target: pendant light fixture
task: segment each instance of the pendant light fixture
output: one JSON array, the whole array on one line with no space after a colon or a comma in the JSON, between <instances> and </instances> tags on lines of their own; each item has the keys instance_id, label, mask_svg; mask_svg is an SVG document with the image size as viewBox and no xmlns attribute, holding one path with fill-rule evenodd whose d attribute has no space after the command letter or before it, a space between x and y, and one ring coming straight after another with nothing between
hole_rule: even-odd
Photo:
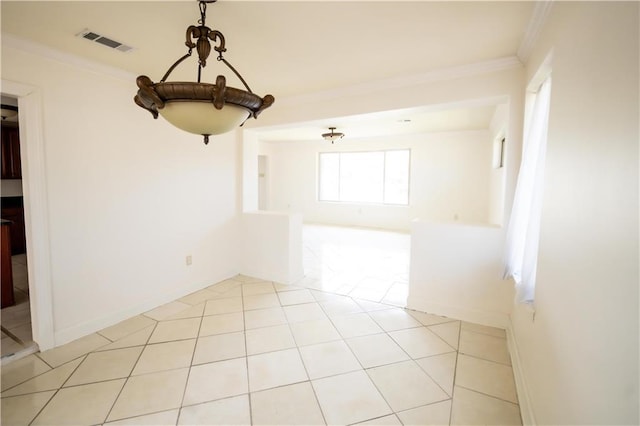
<instances>
[{"instance_id":1,"label":"pendant light fixture","mask_svg":"<svg viewBox=\"0 0 640 426\"><path fill-rule=\"evenodd\" d=\"M322 134L322 136L325 140L329 141L333 144L335 141L340 139L344 137L344 134L339 132L334 132L335 129L336 131L336 127L329 127L330 133L326 133Z\"/></svg>"},{"instance_id":2,"label":"pendant light fixture","mask_svg":"<svg viewBox=\"0 0 640 426\"><path fill-rule=\"evenodd\" d=\"M187 27L185 44L188 48L188 53L176 61L167 71L159 82L155 83L147 76L139 76L136 81L139 89L134 99L135 103L150 112L156 120L159 114L173 125L187 132L204 136L204 143L208 144L209 136L228 132L238 126L242 126L249 117L256 118L265 109L273 104L275 98L271 95L267 95L262 98L253 93L246 82L239 73L222 55L226 51L223 33L206 27L206 5L217 0L198 0L201 17L197 25ZM214 50L218 53L217 60L223 62L238 78L247 90L228 87L224 75L218 75L214 84L201 82L201 74L211 51L210 40L216 43ZM198 52L198 65L197 82L166 82L169 75L183 61L191 56L193 48Z\"/></svg>"},{"instance_id":3,"label":"pendant light fixture","mask_svg":"<svg viewBox=\"0 0 640 426\"><path fill-rule=\"evenodd\" d=\"M13 121L14 117L17 117L18 113L18 108L14 106L2 104L0 110L0 116L2 120L3 121L7 120L9 121Z\"/></svg>"}]
</instances>

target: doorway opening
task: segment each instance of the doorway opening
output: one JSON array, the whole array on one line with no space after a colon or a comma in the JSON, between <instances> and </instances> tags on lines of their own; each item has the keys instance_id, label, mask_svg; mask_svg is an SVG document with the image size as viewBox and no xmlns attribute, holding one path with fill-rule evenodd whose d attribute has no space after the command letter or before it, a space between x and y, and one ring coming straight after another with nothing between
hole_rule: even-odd
<instances>
[{"instance_id":1,"label":"doorway opening","mask_svg":"<svg viewBox=\"0 0 640 426\"><path fill-rule=\"evenodd\" d=\"M24 197L22 181L21 150L19 131L19 114L17 97L1 96L2 105L1 140L2 148L1 198L0 202L2 223L2 305L0 312L0 326L2 339L0 344L2 360L14 358L20 354L27 354L37 351L38 347L33 340L26 244L24 205Z\"/></svg>"},{"instance_id":2,"label":"doorway opening","mask_svg":"<svg viewBox=\"0 0 640 426\"><path fill-rule=\"evenodd\" d=\"M2 364L10 362L37 350L43 351L55 347L52 294L51 253L49 241L49 223L47 181L45 162L45 152L43 132L43 104L41 90L33 86L2 79L2 96L16 98L19 110L20 159L22 172L22 185L25 195L23 199L26 248L28 260L25 264L27 273L32 339L37 344L27 350L17 352L13 356L2 359Z\"/></svg>"}]
</instances>

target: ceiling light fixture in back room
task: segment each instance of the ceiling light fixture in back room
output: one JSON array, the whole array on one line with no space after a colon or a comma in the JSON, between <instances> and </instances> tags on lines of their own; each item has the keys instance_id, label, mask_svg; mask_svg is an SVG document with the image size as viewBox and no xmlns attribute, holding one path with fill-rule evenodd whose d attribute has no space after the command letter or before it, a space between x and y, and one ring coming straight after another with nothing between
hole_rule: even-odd
<instances>
[{"instance_id":1,"label":"ceiling light fixture in back room","mask_svg":"<svg viewBox=\"0 0 640 426\"><path fill-rule=\"evenodd\" d=\"M14 121L13 118L18 116L18 107L14 107L16 106L2 104L0 110L0 116L2 120L3 121L7 120L10 121Z\"/></svg>"},{"instance_id":2,"label":"ceiling light fixture in back room","mask_svg":"<svg viewBox=\"0 0 640 426\"><path fill-rule=\"evenodd\" d=\"M325 133L321 135L324 139L329 141L333 144L335 141L340 139L344 137L344 134L339 132L334 132L335 129L336 131L336 127L329 127L330 133Z\"/></svg>"},{"instance_id":3,"label":"ceiling light fixture in back room","mask_svg":"<svg viewBox=\"0 0 640 426\"><path fill-rule=\"evenodd\" d=\"M209 136L225 133L243 124L251 115L255 118L265 109L273 104L275 98L271 95L267 95L262 98L252 92L247 83L239 73L222 55L226 51L223 33L206 27L206 11L208 3L213 3L217 0L199 0L201 18L198 22L198 26L192 25L187 28L185 44L188 48L188 53L176 61L168 70L159 82L155 83L147 76L139 76L136 81L139 89L134 99L136 104L150 112L156 120L159 114L173 125L187 132L204 136L204 143L208 144ZM211 47L210 40L218 44L213 47L218 54L217 60L223 62L242 82L246 90L228 87L224 75L218 75L215 84L201 82L202 69L206 66ZM197 82L166 82L167 78L175 68L192 54L192 48L196 48L199 57Z\"/></svg>"}]
</instances>

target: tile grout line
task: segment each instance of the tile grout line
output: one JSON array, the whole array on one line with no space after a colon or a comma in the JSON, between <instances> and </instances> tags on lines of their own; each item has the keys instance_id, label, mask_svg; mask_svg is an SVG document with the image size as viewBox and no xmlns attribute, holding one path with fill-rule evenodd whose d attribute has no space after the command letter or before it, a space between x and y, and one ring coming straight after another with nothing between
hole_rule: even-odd
<instances>
[{"instance_id":1,"label":"tile grout line","mask_svg":"<svg viewBox=\"0 0 640 426\"><path fill-rule=\"evenodd\" d=\"M130 379L135 368L147 347L150 339L158 325L160 321L154 320L155 324L153 325L153 329L147 338L147 339L134 364L132 365L131 370L127 376L122 386L119 391L105 416L103 423L107 422L107 421L120 397L123 391ZM144 328L140 330L139 331L143 330ZM135 334L131 333L129 334Z\"/></svg>"},{"instance_id":2,"label":"tile grout line","mask_svg":"<svg viewBox=\"0 0 640 426\"><path fill-rule=\"evenodd\" d=\"M49 364L36 353L33 354L39 359L47 365L50 369L27 379L2 391L2 392L6 392L50 372L65 365L84 357L86 358L88 355L93 354L116 351L118 350L132 348L142 346L147 346L147 344L140 344L127 347L102 350L98 350L116 342L114 341L109 344L98 347L84 354L69 360L55 367ZM107 382L115 379L106 379L104 380L99 380L94 382L82 383L75 385L68 386L68 388L80 386L86 384ZM85 360L83 359L66 380L62 384L59 389L60 390ZM122 337L122 339L152 326L150 325L141 329L128 334ZM25 395L32 393L44 392L42 390L20 395ZM12 395L15 396L21 396L19 395ZM6 398L12 397L11 395Z\"/></svg>"},{"instance_id":3,"label":"tile grout line","mask_svg":"<svg viewBox=\"0 0 640 426\"><path fill-rule=\"evenodd\" d=\"M151 318L154 322L153 329L147 338L147 342L142 345L136 345L131 347L144 346L141 352L133 366L122 387L110 409L105 420L108 419L109 415L113 409L113 408L126 384L131 377L134 370L146 348L155 345L166 343L176 342L180 341L193 340L189 338L185 339L179 339L162 342L149 343L157 326L161 321ZM130 419L138 417L143 416L160 413L171 410L164 410L156 411L149 413L142 414L126 417L122 419L117 419L113 421L119 420ZM180 370L186 367L178 367L174 368L170 368L166 370L161 371L169 371ZM137 375L136 377L157 373L153 371ZM129 333L127 336L143 330L148 327L145 327L133 333ZM202 318L204 318L204 307L203 309L203 315L201 316L200 327L202 324ZM194 355L195 353L195 345L197 344L197 340L199 336L196 336L196 344L194 344ZM182 403L181 406L176 408L179 412L182 408ZM188 366L189 370L191 369L191 366ZM185 383L185 390L186 388L186 381ZM192 363L193 361L193 355L192 356ZM178 319L184 319L183 317ZM172 321L171 319L166 321ZM188 375L187 377L187 383L188 381ZM183 394L183 400L184 398L184 392ZM179 420L176 418L176 422ZM184 310L189 309L188 307ZM192 307L196 305L191 305ZM196 316L192 318L197 318ZM186 319L191 319L190 317ZM199 335L199 329L198 332Z\"/></svg>"},{"instance_id":4,"label":"tile grout line","mask_svg":"<svg viewBox=\"0 0 640 426\"><path fill-rule=\"evenodd\" d=\"M51 402L62 389L64 385L71 377L77 370L84 361L85 361L88 354L85 354L84 358L62 384L58 389L56 389L52 396L49 399L43 406L29 422L28 424L31 425L38 417ZM70 361L68 362L73 362L75 359Z\"/></svg>"},{"instance_id":5,"label":"tile grout line","mask_svg":"<svg viewBox=\"0 0 640 426\"><path fill-rule=\"evenodd\" d=\"M9 388L2 390L0 394L10 390L27 382L51 371L55 369L48 363L38 356L38 353L31 354L37 357L36 358L45 363L48 368L49 366L49 370L46 371L36 375L14 385L9 387ZM67 362L70 362L74 360L78 358L74 359ZM26 359L28 357L26 357L22 359ZM18 361L20 360L15 360Z\"/></svg>"},{"instance_id":6,"label":"tile grout line","mask_svg":"<svg viewBox=\"0 0 640 426\"><path fill-rule=\"evenodd\" d=\"M411 356L407 352L407 356L409 356L409 359L378 366L368 368L367 370L365 367L364 371L371 382L390 408L393 414L397 417L397 413L406 410L396 411L391 405L369 373L369 370L376 368L402 363L411 362L418 367L420 371L424 371ZM439 387L441 387L435 381L433 382ZM435 401L432 403L443 402L441 401ZM398 345L399 348L404 351L404 349ZM433 380L429 375L425 372L430 379ZM408 409L419 408L417 407L413 407ZM393 340L392 336L387 336L390 338ZM445 395L449 396L448 395L445 391ZM424 405L430 405L429 403Z\"/></svg>"},{"instance_id":7,"label":"tile grout line","mask_svg":"<svg viewBox=\"0 0 640 426\"><path fill-rule=\"evenodd\" d=\"M330 316L327 315L328 318L334 326L335 328L335 324L333 320L334 317ZM383 331L382 332L386 334L390 337L389 332L383 329ZM456 360L458 351L454 348L452 348L452 352L456 352ZM323 292L325 291L320 288L315 288L313 289ZM288 323L290 328L291 328L291 324L288 320L287 323ZM315 255L315 251L311 250L312 254ZM339 331L339 333L343 338L344 339L344 336ZM410 360L414 359L409 356L408 359ZM395 339L394 341L392 337L391 339L395 344ZM422 326L427 326L426 324L422 324ZM458 333L458 338L460 337L460 333ZM400 347L403 352L405 350ZM316 299L317 302L322 302L320 301ZM347 297L351 297L349 296L347 295ZM300 346L298 346L299 350ZM358 362L360 363L359 359Z\"/></svg>"},{"instance_id":8,"label":"tile grout line","mask_svg":"<svg viewBox=\"0 0 640 426\"><path fill-rule=\"evenodd\" d=\"M449 415L449 425L451 425L453 415L454 399L457 375L458 371L457 369L458 365L458 361L460 353L460 347L462 331L462 320L460 323L458 333L458 340L457 345L458 347L456 351L456 357L454 365L453 380L451 393L451 405Z\"/></svg>"},{"instance_id":9,"label":"tile grout line","mask_svg":"<svg viewBox=\"0 0 640 426\"><path fill-rule=\"evenodd\" d=\"M418 364L416 359L416 363L421 370L450 398L447 398L453 400L453 383L452 385L451 396L431 375ZM451 351L453 352L448 352L446 353L433 355L425 357L418 359L424 359L438 356L445 355L456 352L456 363L454 363L454 381L455 379L455 374L457 359L457 351Z\"/></svg>"},{"instance_id":10,"label":"tile grout line","mask_svg":"<svg viewBox=\"0 0 640 426\"><path fill-rule=\"evenodd\" d=\"M504 329L498 328L497 327L485 326L481 324L478 324L470 323L466 321L460 320L461 322L461 332L463 331L478 334L485 336L493 337L494 338L503 340L507 340L506 336L498 336L489 332L481 331L468 328L463 328L462 326L464 323L483 326L484 327L495 328L495 329L504 331Z\"/></svg>"},{"instance_id":11,"label":"tile grout line","mask_svg":"<svg viewBox=\"0 0 640 426\"><path fill-rule=\"evenodd\" d=\"M367 370L362 364L362 363L348 343L346 341L343 337L343 341L356 360L360 366L362 371L366 376L381 397L385 402L387 406L393 415L395 415L395 411L387 399L381 391L373 379L372 379ZM381 328L382 331L386 332L369 314L368 312L365 312L370 319ZM352 298L350 298L358 307L362 309L362 307ZM358 423L371 420L372 419L365 419L363 420L359 420ZM329 318L330 322L333 324L330 316L325 312L325 313ZM324 312L324 307L321 306L321 308ZM338 329L338 333L341 334ZM342 373L345 374L350 374L348 373Z\"/></svg>"},{"instance_id":12,"label":"tile grout line","mask_svg":"<svg viewBox=\"0 0 640 426\"><path fill-rule=\"evenodd\" d=\"M297 352L306 374L308 380L300 383L308 383L312 391L316 402L324 423L326 426L328 423L326 417L319 400L315 387L313 386L313 382L310 376L299 346L292 329L288 318L285 311L285 317L287 320L287 326L293 338ZM314 298L313 294L311 294L312 298ZM284 310L283 306L280 307ZM319 308L322 310L322 307Z\"/></svg>"},{"instance_id":13,"label":"tile grout line","mask_svg":"<svg viewBox=\"0 0 640 426\"><path fill-rule=\"evenodd\" d=\"M185 397L188 386L194 359L200 337L200 334L206 310L208 300L204 302L203 312L200 318L198 329L195 340L192 354L191 355L191 359L189 363L187 375L185 382L181 400L178 409L178 414L176 417L176 425L178 424L181 415Z\"/></svg>"},{"instance_id":14,"label":"tile grout line","mask_svg":"<svg viewBox=\"0 0 640 426\"><path fill-rule=\"evenodd\" d=\"M108 340L111 343L113 343L118 339L114 340L113 340L106 336L101 333L101 331L104 331L104 329L96 332L94 333ZM133 334L132 332L131 334Z\"/></svg>"},{"instance_id":15,"label":"tile grout line","mask_svg":"<svg viewBox=\"0 0 640 426\"><path fill-rule=\"evenodd\" d=\"M43 353L42 352L38 352L34 354L37 358L46 364L51 370L55 368L57 367L54 367L50 364L43 358L39 355ZM75 359L69 360L72 361L78 358L73 358ZM20 384L24 383L25 382L21 382ZM36 375L35 377L37 377Z\"/></svg>"},{"instance_id":16,"label":"tile grout line","mask_svg":"<svg viewBox=\"0 0 640 426\"><path fill-rule=\"evenodd\" d=\"M386 334L386 335L390 334L382 329L380 332L378 332L350 337L346 338L341 336L337 339L299 346L294 337L294 342L296 347L304 347L315 346L329 343L342 341L346 343L349 340L366 337ZM168 343L180 342L199 339L200 338L185 338L160 342L141 344L123 348L118 348L95 352L91 352L83 356L95 353L111 352L124 349L128 349L137 347L141 347L145 348ZM395 361L370 367L361 366L363 370L391 365L402 362L413 360L411 356L406 353L402 347L398 346L400 350L401 350L407 355L408 359L399 361ZM294 347L271 350L254 354L250 356L273 353L283 351L281 350L293 349ZM417 359L424 359L456 352L454 348L451 351L439 354L428 355ZM197 365L203 365L208 363L241 358L249 355L243 355L209 362L201 363ZM290 330L291 323L288 322L283 324L252 329L245 331L259 330L264 328L277 327L288 325ZM110 381L116 379L106 379L93 382L77 384L69 387L74 387L92 383L100 383ZM212 335L208 335L203 337L219 336L238 333L238 331L233 332L217 333ZM157 371L152 371L144 373L137 374L134 376L142 376L155 373ZM186 367L174 367L161 371L169 371L181 369ZM307 321L295 322L292 324L303 324L309 322L313 322L313 320ZM356 358L360 364L359 360L349 345L347 345ZM35 377L45 374L51 371L50 370ZM325 377L333 377L340 374L338 374ZM401 331L405 329L393 330L396 331ZM66 362L66 364L77 359ZM6 390L11 390L14 386Z\"/></svg>"},{"instance_id":17,"label":"tile grout line","mask_svg":"<svg viewBox=\"0 0 640 426\"><path fill-rule=\"evenodd\" d=\"M249 424L253 426L253 414L251 393L249 371L249 363L248 361L249 357L247 339L247 333L245 317L244 287L245 283L243 281L240 286L242 315L243 321L243 333L244 339L245 357L244 355L245 362L245 366L247 374L247 394L249 413Z\"/></svg>"},{"instance_id":18,"label":"tile grout line","mask_svg":"<svg viewBox=\"0 0 640 426\"><path fill-rule=\"evenodd\" d=\"M478 355L471 354L464 352L460 352L460 354L465 356L479 360L485 361L499 366L510 367L513 371L513 366L510 364L504 364L504 363L485 358L482 357Z\"/></svg>"},{"instance_id":19,"label":"tile grout line","mask_svg":"<svg viewBox=\"0 0 640 426\"><path fill-rule=\"evenodd\" d=\"M499 397L480 391L464 386L460 385L456 385L459 387L466 390L485 396L493 399L513 405L519 408L519 404L512 401L509 401Z\"/></svg>"},{"instance_id":20,"label":"tile grout line","mask_svg":"<svg viewBox=\"0 0 640 426\"><path fill-rule=\"evenodd\" d=\"M406 354L409 359L404 361L399 361L394 363L384 364L389 365L396 364L402 362L411 361L433 381L449 398L441 401L437 401L424 405L430 405L434 403L442 402L447 400L451 400L453 406L453 395L450 395L442 388L438 382L431 377L416 361L393 337L390 333L392 331L396 331L407 330L420 327L411 327L403 329L387 331L372 317L373 321L376 322L387 336L392 341ZM432 356L437 356L452 352L448 352L447 352L442 354L436 354L424 357L418 359L428 358ZM413 318L410 314L405 311L407 309L401 308L407 315ZM451 351L456 353L456 361L457 359L457 351L454 347ZM421 323L421 327L428 328L427 326ZM370 368L377 368L385 365L372 367ZM395 410L394 413L397 417L397 413ZM458 335L458 340L460 337L460 332ZM455 376L455 368L454 366L454 378ZM447 346L452 347L448 343ZM374 384L375 386L375 382L371 379ZM405 409L400 411L406 411ZM365 368L365 373L367 370ZM453 394L453 389L451 393ZM418 408L417 406L413 408ZM450 421L451 416L449 416Z\"/></svg>"},{"instance_id":21,"label":"tile grout line","mask_svg":"<svg viewBox=\"0 0 640 426\"><path fill-rule=\"evenodd\" d=\"M325 314L327 318L338 333L341 338L342 339L336 340L345 343L359 364L362 370L367 371L367 369L363 367L360 361L353 351L353 350L346 342L347 338L344 337L343 333L339 331L335 324L334 320L341 316L354 315L357 313L348 313L337 315L329 316L326 312L320 301L319 302L313 293L312 294L313 296L316 301L315 301ZM47 403L43 407L36 415L32 421L32 422L40 415L42 411L55 397L60 390L63 389L65 383L67 383L80 366L84 364L89 354L95 353L96 349L93 350L87 353L71 360L67 362L71 362L79 358L84 357L78 365L51 397ZM203 309L203 313L200 317L198 332L195 340L193 352L191 358L191 362L189 368L189 372L187 376L187 380L185 384L185 391L183 391L182 402L178 409L180 414L184 400L190 372L193 366L193 362L198 341L200 340L200 333L202 326L203 320L205 316L204 314L206 311L206 304L207 300ZM244 292L241 287L241 301L242 311L243 327L245 350L245 357L247 369L248 374L248 351L246 335L247 329L245 318L244 299ZM452 352L456 352L456 362L454 368L454 386L455 388L457 369L457 364L460 354L459 347L461 338L462 330L462 325L458 332L458 349L453 349ZM140 353L136 362L132 368L132 372L135 368L135 364L136 366L139 361L141 356L145 349L151 345L149 341L158 324L158 321L154 319L155 322L154 329L149 336ZM481 392L462 386L460 387L479 394L485 395L492 398L512 404L517 406L519 404ZM131 376L131 372L125 379L126 379L123 385L115 399L108 413L107 412L107 419L111 412L122 392L128 380ZM372 333L375 334L386 334L397 346L397 343L390 334L391 331L408 330L405 328L400 329L388 331L384 329L379 333ZM465 354L465 355L482 360L488 361L496 364L506 366L511 366L496 361L490 360L473 355ZM249 386L249 378L247 373L247 384L249 401L250 417L253 423L251 408L251 402ZM433 334L449 346L451 346L442 338L428 328L431 327L425 324L421 324L421 325L414 328L417 328L421 326L427 328ZM301 382L295 382L298 383L305 383L309 382L311 385L311 381L305 364L303 360L303 366L307 375L308 380ZM476 330L465 330L474 333L486 335L497 338L502 338L498 336L494 336L490 334L479 332L474 331ZM282 302L279 293L276 289L275 292L280 305L279 308L283 310ZM378 303L388 305L390 309L402 309L405 311L407 310L393 305L377 302ZM294 337L295 346L301 359L302 359L300 348ZM365 311L360 313L366 313L368 318L372 319L374 323L378 324L371 316L371 312L364 310ZM295 306L315 302L303 302L301 303L295 303L291 305L285 305L288 306ZM355 298L347 295L348 298L356 303L356 305L362 308L358 303ZM51 365L39 357L37 358L41 359L50 368L49 372L55 369ZM450 422L453 409L453 391L451 397L452 405L450 411ZM287 319L286 323L291 334L292 332L291 323ZM288 384L262 390L263 391L291 385L292 384ZM103 337L112 343L115 342L98 332L97 334ZM93 383L107 382L117 379L110 379L97 382L90 382ZM372 334L365 334L360 336L353 336L352 338L368 336ZM412 361L415 363L417 362L410 355L408 360ZM443 354L433 354L423 358L441 355ZM319 404L315 390L312 386L316 400ZM244 282L240 281L241 286L251 283ZM21 383L17 384L6 390L12 389L15 387L20 385ZM425 405L429 405L437 403L443 401L436 401ZM332 377L347 373L341 373L330 376L326 377ZM378 391L386 402L386 400L378 388ZM397 416L397 414L392 408L392 413ZM177 339L174 341L181 341L186 339ZM402 351L406 353L404 349L398 345ZM317 290L323 293L325 293L325 290ZM268 351L271 352L278 352L279 350ZM320 408L320 410L324 419L324 414ZM327 342L321 342L316 344L329 343ZM334 293L326 292L327 294L338 294ZM84 384L80 384L77 386L83 385L90 384L88 383ZM225 298L219 298L215 300L221 300ZM155 342L158 344L167 342ZM118 348L116 349L112 349L110 350L124 349L122 348ZM230 334L228 333L216 333L219 334ZM391 365L395 363L384 364L387 365ZM434 381L437 385L441 388L439 384ZM176 421L176 423L179 419L179 414ZM381 367L380 366L371 367L371 368ZM30 380L33 378L29 378L25 382ZM166 410L162 410L157 412L167 411ZM32 377L34 378L40 376L40 375ZM228 399L226 398L217 398L220 399ZM271 282L272 287L274 282ZM429 377L431 376L425 372ZM261 326L256 329L262 328ZM407 329L413 328L412 326ZM264 307L259 309L265 309ZM442 324L450 322L448 321ZM41 373L41 375L47 373ZM371 379L367 373L367 376ZM131 416L134 417L139 417L137 416ZM374 384L375 387L375 381Z\"/></svg>"}]
</instances>

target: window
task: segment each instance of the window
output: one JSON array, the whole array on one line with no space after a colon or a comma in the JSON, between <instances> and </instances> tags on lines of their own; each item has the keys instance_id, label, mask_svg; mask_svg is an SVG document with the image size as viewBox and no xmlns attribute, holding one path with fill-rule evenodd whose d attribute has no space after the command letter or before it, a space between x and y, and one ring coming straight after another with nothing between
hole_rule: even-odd
<instances>
[{"instance_id":1,"label":"window","mask_svg":"<svg viewBox=\"0 0 640 426\"><path fill-rule=\"evenodd\" d=\"M506 138L502 137L494 142L493 151L493 168L498 169L503 168L505 164L505 139Z\"/></svg>"},{"instance_id":2,"label":"window","mask_svg":"<svg viewBox=\"0 0 640 426\"><path fill-rule=\"evenodd\" d=\"M512 277L516 283L517 301L525 303L532 303L534 299L542 201L549 112L550 106L551 84L550 75L542 83L536 92L532 92L527 95L527 102L525 108L525 117L524 140L521 164L518 176L509 226L507 230L505 264L505 278Z\"/></svg>"},{"instance_id":3,"label":"window","mask_svg":"<svg viewBox=\"0 0 640 426\"><path fill-rule=\"evenodd\" d=\"M410 150L391 150L387 151L324 153L319 153L319 181L318 200L323 201L408 205L409 199L409 178Z\"/></svg>"}]
</instances>

